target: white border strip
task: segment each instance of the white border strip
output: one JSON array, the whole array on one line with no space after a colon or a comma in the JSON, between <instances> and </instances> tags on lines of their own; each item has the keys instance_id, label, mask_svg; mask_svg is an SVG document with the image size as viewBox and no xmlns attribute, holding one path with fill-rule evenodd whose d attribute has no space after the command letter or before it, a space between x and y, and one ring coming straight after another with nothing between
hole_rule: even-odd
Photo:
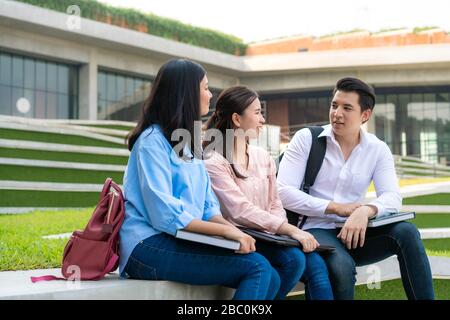
<instances>
[{"instance_id":1,"label":"white border strip","mask_svg":"<svg viewBox=\"0 0 450 320\"><path fill-rule=\"evenodd\" d=\"M102 134L110 136L118 136L122 138L125 138L129 132L129 131L114 129L105 128L101 128L93 126L70 125L67 124L58 124L53 127L69 128L68 129L78 130L88 132L92 132L100 134Z\"/></svg>"},{"instance_id":2,"label":"white border strip","mask_svg":"<svg viewBox=\"0 0 450 320\"><path fill-rule=\"evenodd\" d=\"M126 149L117 148L101 147L96 147L73 145L53 143L36 142L21 140L4 139L0 139L0 147L22 149L40 150L45 151L68 152L79 153L98 154L102 155L125 156L129 156L130 152Z\"/></svg>"},{"instance_id":3,"label":"white border strip","mask_svg":"<svg viewBox=\"0 0 450 320\"><path fill-rule=\"evenodd\" d=\"M23 190L42 191L81 192L101 192L103 185L101 184L68 183L42 182L17 181L5 180L0 180L0 189L7 190Z\"/></svg>"},{"instance_id":4,"label":"white border strip","mask_svg":"<svg viewBox=\"0 0 450 320\"><path fill-rule=\"evenodd\" d=\"M66 135L79 136L92 139L97 140L114 143L125 146L125 140L121 138L113 137L97 133L83 131L70 129L66 127L54 127L44 123L37 125L26 124L5 122L0 121L0 128L5 129L20 130L24 131L37 132L50 133Z\"/></svg>"},{"instance_id":5,"label":"white border strip","mask_svg":"<svg viewBox=\"0 0 450 320\"><path fill-rule=\"evenodd\" d=\"M11 165L32 167L53 168L73 169L88 170L99 171L103 171L124 172L126 167L122 165L100 164L88 163L80 163L57 161L39 160L29 159L7 158L0 158L0 165Z\"/></svg>"},{"instance_id":6,"label":"white border strip","mask_svg":"<svg viewBox=\"0 0 450 320\"><path fill-rule=\"evenodd\" d=\"M16 215L29 213L35 211L54 211L73 210L79 211L90 208L91 207L0 207L0 214L3 214Z\"/></svg>"},{"instance_id":7,"label":"white border strip","mask_svg":"<svg viewBox=\"0 0 450 320\"><path fill-rule=\"evenodd\" d=\"M38 124L38 125L43 124L64 124L87 125L116 125L128 127L132 128L136 126L136 123L132 122L123 121L115 120L92 120L70 119L41 119L18 117L14 116L0 115L0 121L15 122L21 123Z\"/></svg>"}]
</instances>

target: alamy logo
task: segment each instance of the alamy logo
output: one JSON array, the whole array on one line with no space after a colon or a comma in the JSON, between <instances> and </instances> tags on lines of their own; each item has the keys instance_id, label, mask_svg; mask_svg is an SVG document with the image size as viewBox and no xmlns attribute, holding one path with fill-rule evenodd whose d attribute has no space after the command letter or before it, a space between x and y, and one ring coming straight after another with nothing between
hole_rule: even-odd
<instances>
[{"instance_id":1,"label":"alamy logo","mask_svg":"<svg viewBox=\"0 0 450 320\"><path fill-rule=\"evenodd\" d=\"M67 273L68 273L72 274L66 279L68 280L66 283L68 289L80 289L81 287L81 270L79 266L77 265L69 265L67 268Z\"/></svg>"},{"instance_id":2,"label":"alamy logo","mask_svg":"<svg viewBox=\"0 0 450 320\"><path fill-rule=\"evenodd\" d=\"M374 289L381 289L381 270L378 266L374 265L372 265L368 267L367 266L366 273L370 275L367 279L367 288L371 290Z\"/></svg>"},{"instance_id":3,"label":"alamy logo","mask_svg":"<svg viewBox=\"0 0 450 320\"><path fill-rule=\"evenodd\" d=\"M66 12L68 16L66 21L66 25L69 30L77 30L81 29L81 10L79 6L75 5L72 5L67 8Z\"/></svg>"}]
</instances>

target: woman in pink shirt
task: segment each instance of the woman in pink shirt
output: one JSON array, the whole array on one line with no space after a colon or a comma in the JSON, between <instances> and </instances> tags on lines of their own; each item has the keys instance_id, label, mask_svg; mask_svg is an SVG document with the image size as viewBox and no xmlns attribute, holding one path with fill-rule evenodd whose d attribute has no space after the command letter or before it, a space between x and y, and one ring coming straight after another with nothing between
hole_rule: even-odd
<instances>
[{"instance_id":1,"label":"woman in pink shirt","mask_svg":"<svg viewBox=\"0 0 450 320\"><path fill-rule=\"evenodd\" d=\"M261 113L261 106L258 94L244 86L235 86L223 91L218 98L216 105L216 110L207 123L207 129L217 129L218 131L207 131L203 145L206 158L205 164L211 179L213 189L220 203L223 216L229 221L237 226L247 227L275 234L286 235L298 240L302 244L303 252L295 247L287 247L265 242L257 242L257 251L267 258L280 275L281 286L276 298L284 298L295 286L300 279L305 283L307 299L333 299L331 287L326 266L319 254L313 252L319 244L310 233L303 231L287 222L286 214L277 193L276 184L276 170L274 161L266 151L260 148L249 145L249 139L257 137L261 130L265 120ZM207 141L210 134L218 134L220 130L222 139Z\"/></svg>"}]
</instances>

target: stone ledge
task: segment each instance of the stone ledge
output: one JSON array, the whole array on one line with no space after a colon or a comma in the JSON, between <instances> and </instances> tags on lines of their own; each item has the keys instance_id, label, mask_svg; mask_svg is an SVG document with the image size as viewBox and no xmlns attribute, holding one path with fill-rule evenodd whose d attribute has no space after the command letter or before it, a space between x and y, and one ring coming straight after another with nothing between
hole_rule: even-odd
<instances>
[{"instance_id":1,"label":"stone ledge","mask_svg":"<svg viewBox=\"0 0 450 320\"><path fill-rule=\"evenodd\" d=\"M0 300L21 300L25 299L38 300L50 299L53 300L85 300L89 299L112 300L119 300L123 299L128 300L177 300L181 299L185 300L231 299L234 293L234 289L217 286L201 286L189 285L167 281L153 281L126 279L121 279L117 272L109 274L103 279L99 281L83 281L79 282L65 281L44 281L36 283L32 283L30 277L35 276L50 275L61 276L59 267L58 269L45 269L25 271L9 271L0 273Z\"/></svg>"},{"instance_id":2,"label":"stone ledge","mask_svg":"<svg viewBox=\"0 0 450 320\"><path fill-rule=\"evenodd\" d=\"M30 277L34 276L51 275L60 276L60 269L46 269L23 271L12 271L0 272L0 300L18 300L22 299L41 300L47 299L58 300L84 300L88 299L111 300L205 300L211 299L216 300L231 299L235 289L218 286L202 286L190 285L168 281L153 281L125 279L120 279L117 272L110 274L105 278L99 281L83 281L79 282L59 281L44 281L32 284ZM357 267L357 284L372 283L376 280L383 281L401 278L396 255L372 265ZM433 276L437 278L450 278L450 258L444 257L429 257ZM289 295L301 293L304 289L303 283L299 283Z\"/></svg>"}]
</instances>

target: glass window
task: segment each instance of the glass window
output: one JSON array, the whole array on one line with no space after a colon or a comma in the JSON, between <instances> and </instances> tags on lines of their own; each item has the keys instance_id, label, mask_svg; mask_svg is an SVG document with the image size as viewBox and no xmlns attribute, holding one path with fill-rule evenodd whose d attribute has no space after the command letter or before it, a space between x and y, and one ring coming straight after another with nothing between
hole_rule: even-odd
<instances>
[{"instance_id":1,"label":"glass window","mask_svg":"<svg viewBox=\"0 0 450 320\"><path fill-rule=\"evenodd\" d=\"M43 118L47 117L54 118L60 117L67 118L71 113L78 114L77 110L69 111L70 108L78 109L78 103L64 103L59 107L59 94L67 95L70 92L74 92L69 97L70 101L74 100L77 102L78 89L77 79L78 67L23 56L16 54L12 54L0 53L0 82L5 84L2 90L0 114L14 115L18 116ZM23 109L20 111L17 107L17 101L21 98L26 98L30 105L29 111Z\"/></svg>"},{"instance_id":2,"label":"glass window","mask_svg":"<svg viewBox=\"0 0 450 320\"><path fill-rule=\"evenodd\" d=\"M101 100L106 99L106 76L104 73L100 72L99 71L97 78L98 76L98 80L97 84L98 88L97 87L98 93L98 99Z\"/></svg>"},{"instance_id":3,"label":"glass window","mask_svg":"<svg viewBox=\"0 0 450 320\"><path fill-rule=\"evenodd\" d=\"M126 95L125 81L125 77L118 75L117 78L117 101L121 101L125 99Z\"/></svg>"},{"instance_id":4,"label":"glass window","mask_svg":"<svg viewBox=\"0 0 450 320\"><path fill-rule=\"evenodd\" d=\"M329 98L325 97L322 97L318 99L318 107L316 111L315 117L315 121L318 123L323 122L327 122L329 117L329 112L330 104L328 104L328 102Z\"/></svg>"},{"instance_id":5,"label":"glass window","mask_svg":"<svg viewBox=\"0 0 450 320\"><path fill-rule=\"evenodd\" d=\"M25 88L30 89L34 89L35 87L35 78L36 80L35 71L35 61L31 59L25 59L24 64L25 73L24 74L24 84Z\"/></svg>"},{"instance_id":6,"label":"glass window","mask_svg":"<svg viewBox=\"0 0 450 320\"><path fill-rule=\"evenodd\" d=\"M23 98L24 94L24 90L23 88L19 88L13 87L12 90L12 115L17 116L23 116L23 112L22 114L18 109L18 103L17 103L20 98Z\"/></svg>"},{"instance_id":7,"label":"glass window","mask_svg":"<svg viewBox=\"0 0 450 320\"><path fill-rule=\"evenodd\" d=\"M315 122L315 111L318 107L317 98L308 98L307 101L307 108L304 109L305 118L305 122L309 124L310 122L311 124Z\"/></svg>"},{"instance_id":8,"label":"glass window","mask_svg":"<svg viewBox=\"0 0 450 320\"><path fill-rule=\"evenodd\" d=\"M127 77L126 80L126 86L128 101L134 101L134 90L135 92L134 83L134 79L130 77Z\"/></svg>"},{"instance_id":9,"label":"glass window","mask_svg":"<svg viewBox=\"0 0 450 320\"><path fill-rule=\"evenodd\" d=\"M107 100L110 101L116 101L116 80L115 75L111 74L107 74L106 76L107 90Z\"/></svg>"},{"instance_id":10,"label":"glass window","mask_svg":"<svg viewBox=\"0 0 450 320\"><path fill-rule=\"evenodd\" d=\"M35 117L38 118L46 118L46 93L43 91L36 91L36 98Z\"/></svg>"},{"instance_id":11,"label":"glass window","mask_svg":"<svg viewBox=\"0 0 450 320\"><path fill-rule=\"evenodd\" d=\"M4 54L0 54L0 85L11 85L12 79L12 60L10 55Z\"/></svg>"},{"instance_id":12,"label":"glass window","mask_svg":"<svg viewBox=\"0 0 450 320\"><path fill-rule=\"evenodd\" d=\"M10 86L6 86L0 85L0 114L9 115L13 114L12 113L11 102L11 88Z\"/></svg>"},{"instance_id":13,"label":"glass window","mask_svg":"<svg viewBox=\"0 0 450 320\"><path fill-rule=\"evenodd\" d=\"M36 62L36 89L41 90L46 90L46 71L47 69L45 64L46 63L38 61L40 62Z\"/></svg>"},{"instance_id":14,"label":"glass window","mask_svg":"<svg viewBox=\"0 0 450 320\"><path fill-rule=\"evenodd\" d=\"M57 118L62 119L68 119L69 117L69 95L65 94L60 94L58 95L57 112Z\"/></svg>"},{"instance_id":15,"label":"glass window","mask_svg":"<svg viewBox=\"0 0 450 320\"><path fill-rule=\"evenodd\" d=\"M145 100L147 96L147 92L146 87L147 82L142 79L138 79L136 82L136 100L141 101Z\"/></svg>"},{"instance_id":16,"label":"glass window","mask_svg":"<svg viewBox=\"0 0 450 320\"><path fill-rule=\"evenodd\" d=\"M57 117L57 94L50 92L48 92L47 95L46 110L47 108L46 117L49 119L56 119Z\"/></svg>"},{"instance_id":17,"label":"glass window","mask_svg":"<svg viewBox=\"0 0 450 320\"><path fill-rule=\"evenodd\" d=\"M12 62L12 72L13 78L12 85L16 87L23 87L24 85L24 63L23 58L19 57L13 57Z\"/></svg>"},{"instance_id":18,"label":"glass window","mask_svg":"<svg viewBox=\"0 0 450 320\"><path fill-rule=\"evenodd\" d=\"M34 90L26 89L24 91L24 98L26 98L28 100L30 107L29 111L24 115L27 117L34 117L35 107L35 92Z\"/></svg>"},{"instance_id":19,"label":"glass window","mask_svg":"<svg viewBox=\"0 0 450 320\"><path fill-rule=\"evenodd\" d=\"M58 81L57 76L57 68L56 64L50 63L48 63L47 66L47 91L52 92L56 92L57 90Z\"/></svg>"},{"instance_id":20,"label":"glass window","mask_svg":"<svg viewBox=\"0 0 450 320\"><path fill-rule=\"evenodd\" d=\"M150 81L128 75L109 72L100 70L98 73L98 119L117 119L134 121L134 112L129 108L137 108L140 110L141 103L145 98L147 94L147 85L150 84Z\"/></svg>"},{"instance_id":21,"label":"glass window","mask_svg":"<svg viewBox=\"0 0 450 320\"><path fill-rule=\"evenodd\" d=\"M98 110L98 118L101 119L105 119L106 117L106 107L107 103L106 100L98 100L97 106Z\"/></svg>"},{"instance_id":22,"label":"glass window","mask_svg":"<svg viewBox=\"0 0 450 320\"><path fill-rule=\"evenodd\" d=\"M70 91L76 101L77 101L78 93L78 72L77 68L73 67L70 67L69 84L71 91ZM73 106L77 109L78 103L77 103ZM79 111L75 112L78 113L78 112Z\"/></svg>"},{"instance_id":23,"label":"glass window","mask_svg":"<svg viewBox=\"0 0 450 320\"><path fill-rule=\"evenodd\" d=\"M70 98L69 105L69 118L74 119L75 119L79 117L78 100L78 95L74 95Z\"/></svg>"},{"instance_id":24,"label":"glass window","mask_svg":"<svg viewBox=\"0 0 450 320\"><path fill-rule=\"evenodd\" d=\"M56 90L60 93L68 94L69 92L69 67L67 66L62 65L58 65L57 69L58 75L57 73L58 85L58 90Z\"/></svg>"}]
</instances>

